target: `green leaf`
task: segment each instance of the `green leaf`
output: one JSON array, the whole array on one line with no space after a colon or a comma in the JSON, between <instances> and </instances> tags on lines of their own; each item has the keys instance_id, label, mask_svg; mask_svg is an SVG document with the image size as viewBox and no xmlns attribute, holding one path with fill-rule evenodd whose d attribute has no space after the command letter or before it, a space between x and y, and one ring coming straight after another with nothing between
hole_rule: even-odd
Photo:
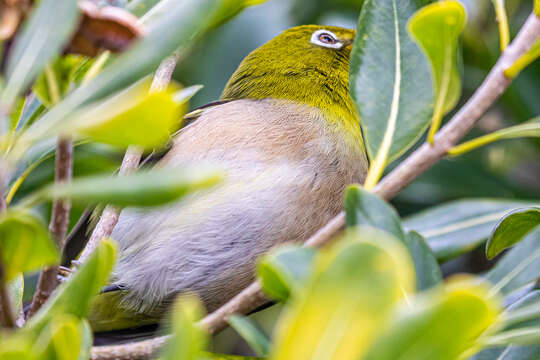
<instances>
[{"instance_id":1,"label":"green leaf","mask_svg":"<svg viewBox=\"0 0 540 360\"><path fill-rule=\"evenodd\" d=\"M58 261L58 254L55 245L43 223L38 219L27 211L10 209L0 216L0 252L4 263L6 280L12 280L20 273L39 269L40 267L53 264Z\"/></svg>"},{"instance_id":2,"label":"green leaf","mask_svg":"<svg viewBox=\"0 0 540 360\"><path fill-rule=\"evenodd\" d=\"M291 294L299 290L304 284L310 273L316 252L313 248L302 247L298 245L285 245L272 251L264 256L260 261L257 267L257 273L265 293L271 297L285 302Z\"/></svg>"},{"instance_id":3,"label":"green leaf","mask_svg":"<svg viewBox=\"0 0 540 360\"><path fill-rule=\"evenodd\" d=\"M23 27L22 32L17 37L7 63L7 85L1 96L1 104L11 104L19 94L25 90L48 62L57 56L70 38L78 22L78 4L76 0L66 0L62 1L52 0L42 0Z\"/></svg>"},{"instance_id":4,"label":"green leaf","mask_svg":"<svg viewBox=\"0 0 540 360\"><path fill-rule=\"evenodd\" d=\"M500 199L471 199L450 202L430 208L405 219L403 224L406 229L418 231L425 239L439 261L445 261L474 249L488 238L493 228L501 218L511 210L522 207L539 205L538 203L522 201L512 201Z\"/></svg>"},{"instance_id":5,"label":"green leaf","mask_svg":"<svg viewBox=\"0 0 540 360\"><path fill-rule=\"evenodd\" d=\"M67 315L60 315L51 319L50 323L41 331L41 333L34 343L33 350L37 357L44 360L78 360L79 358L82 337L81 330L80 320L75 317Z\"/></svg>"},{"instance_id":6,"label":"green leaf","mask_svg":"<svg viewBox=\"0 0 540 360\"><path fill-rule=\"evenodd\" d=\"M536 227L540 225L540 208L535 207L533 208L521 209L515 210L503 217L496 226L486 245L486 255L488 259L492 259L505 249L514 245L520 241Z\"/></svg>"},{"instance_id":7,"label":"green leaf","mask_svg":"<svg viewBox=\"0 0 540 360\"><path fill-rule=\"evenodd\" d=\"M218 183L222 178L222 173L211 168L200 166L185 166L181 168L165 168L138 172L132 175L124 176L96 176L79 178L67 184L53 184L45 188L41 194L48 199L69 198L76 202L89 203L106 203L121 206L154 206L171 202L196 191L208 188Z\"/></svg>"},{"instance_id":8,"label":"green leaf","mask_svg":"<svg viewBox=\"0 0 540 360\"><path fill-rule=\"evenodd\" d=\"M502 129L463 143L449 150L447 154L454 156L463 154L470 151L499 140L516 138L531 137L540 137L540 116L522 124Z\"/></svg>"},{"instance_id":9,"label":"green leaf","mask_svg":"<svg viewBox=\"0 0 540 360\"><path fill-rule=\"evenodd\" d=\"M389 360L400 359L429 360L433 359L442 360L451 360L459 358L461 354L470 349L479 336L499 319L500 311L500 304L488 296L489 288L484 284L480 284L472 280L455 280L447 284L445 289L437 288L414 299L409 306L404 306L391 321L386 331L377 340L363 360Z\"/></svg>"},{"instance_id":10,"label":"green leaf","mask_svg":"<svg viewBox=\"0 0 540 360\"><path fill-rule=\"evenodd\" d=\"M436 258L431 249L427 244L421 235L414 231L410 231L405 238L404 242L408 249L413 261L415 269L417 286L418 291L424 290L432 287L442 282L442 274Z\"/></svg>"},{"instance_id":11,"label":"green leaf","mask_svg":"<svg viewBox=\"0 0 540 360\"><path fill-rule=\"evenodd\" d=\"M457 50L459 36L465 27L466 19L466 11L459 1L450 0L441 1L425 6L414 14L409 21L408 28L409 32L421 46L430 62L433 76L435 93L435 105L429 137L432 144L434 136L440 126L443 115L450 111L457 103L461 94L461 81L457 66Z\"/></svg>"},{"instance_id":12,"label":"green leaf","mask_svg":"<svg viewBox=\"0 0 540 360\"><path fill-rule=\"evenodd\" d=\"M360 225L368 225L387 232L393 235L404 243L407 247L414 263L417 281L417 288L420 290L433 286L441 281L441 273L436 259L433 253L426 243L422 236L415 232L411 232L405 234L398 214L392 206L377 196L359 186L353 185L346 190L345 201L346 218L348 227Z\"/></svg>"},{"instance_id":13,"label":"green leaf","mask_svg":"<svg viewBox=\"0 0 540 360\"><path fill-rule=\"evenodd\" d=\"M267 335L262 332L249 318L237 315L233 315L228 318L228 322L231 326L246 342L255 353L260 356L267 356L270 351L270 341Z\"/></svg>"},{"instance_id":14,"label":"green leaf","mask_svg":"<svg viewBox=\"0 0 540 360\"><path fill-rule=\"evenodd\" d=\"M102 287L106 282L114 264L116 256L116 247L112 241L108 239L103 239L96 250L86 262L66 281L59 286L53 295L38 312L27 322L26 327L35 332L40 332L49 322L53 318L59 314L63 314L72 315L78 318L82 318L86 316L93 296L99 293Z\"/></svg>"},{"instance_id":15,"label":"green leaf","mask_svg":"<svg viewBox=\"0 0 540 360\"><path fill-rule=\"evenodd\" d=\"M329 248L322 249L317 256L314 274L301 293L293 298L284 314L280 319L276 329L275 345L270 359L288 360L319 359L359 359L371 342L380 332L391 315L391 311L395 304L403 299L404 293L410 293L414 285L413 268L404 246L390 234L365 226L360 226L356 229L349 229L345 238Z\"/></svg>"},{"instance_id":16,"label":"green leaf","mask_svg":"<svg viewBox=\"0 0 540 360\"><path fill-rule=\"evenodd\" d=\"M433 85L430 76L429 64L419 48L409 37L406 30L406 22L420 6L428 2L420 0L366 0L363 5L358 24L357 33L351 56L350 77L351 94L357 105L368 154L372 165L365 183L368 189L377 183L386 165L401 155L417 141L429 124L433 106Z\"/></svg>"},{"instance_id":17,"label":"green leaf","mask_svg":"<svg viewBox=\"0 0 540 360\"><path fill-rule=\"evenodd\" d=\"M57 130L67 135L77 134L82 137L91 139L95 141L122 147L127 147L132 144L148 149L156 148L164 144L170 137L172 133L180 127L182 117L180 104L175 99L176 95L171 88L165 91L149 92L150 83L144 81L102 102L85 107L74 114L71 120Z\"/></svg>"},{"instance_id":18,"label":"green leaf","mask_svg":"<svg viewBox=\"0 0 540 360\"><path fill-rule=\"evenodd\" d=\"M540 343L540 327L535 327L527 328L526 327L513 330L505 331L491 337L486 340L486 344L489 346L516 345L535 345Z\"/></svg>"},{"instance_id":19,"label":"green leaf","mask_svg":"<svg viewBox=\"0 0 540 360\"><path fill-rule=\"evenodd\" d=\"M518 289L540 277L540 228L537 228L530 233L518 244L508 251L486 275L486 277L494 286L492 293L499 292L506 294Z\"/></svg>"},{"instance_id":20,"label":"green leaf","mask_svg":"<svg viewBox=\"0 0 540 360\"><path fill-rule=\"evenodd\" d=\"M175 303L172 313L172 336L163 349L160 360L194 360L199 359L201 351L204 349L207 342L207 335L205 331L196 325L196 321L202 318L203 312L203 308L199 300L192 296L181 296Z\"/></svg>"},{"instance_id":21,"label":"green leaf","mask_svg":"<svg viewBox=\"0 0 540 360\"><path fill-rule=\"evenodd\" d=\"M360 225L369 225L389 233L401 240L405 239L405 234L402 228L399 216L395 209L379 197L357 185L351 185L346 189L345 198L346 222L348 227Z\"/></svg>"}]
</instances>

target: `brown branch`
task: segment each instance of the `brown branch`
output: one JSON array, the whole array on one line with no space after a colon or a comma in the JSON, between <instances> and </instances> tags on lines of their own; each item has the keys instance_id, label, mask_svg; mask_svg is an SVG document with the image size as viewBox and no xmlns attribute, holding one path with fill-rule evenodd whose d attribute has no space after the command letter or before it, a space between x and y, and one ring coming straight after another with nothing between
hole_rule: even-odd
<instances>
[{"instance_id":1,"label":"brown branch","mask_svg":"<svg viewBox=\"0 0 540 360\"><path fill-rule=\"evenodd\" d=\"M54 200L52 211L49 230L56 242L59 253L62 254L65 244L66 236L69 224L69 216L71 208L71 202L66 199ZM35 314L47 300L59 284L58 275L58 265L44 268L40 274L36 291L32 300L28 314L28 318ZM63 138L59 138L56 147L55 172L55 183L62 183L70 182L72 178L73 160L73 144L71 139Z\"/></svg>"},{"instance_id":2,"label":"brown branch","mask_svg":"<svg viewBox=\"0 0 540 360\"><path fill-rule=\"evenodd\" d=\"M93 232L88 242L82 252L78 260L80 263L84 263L95 250L98 246L101 240L111 235L118 221L120 215L121 209L107 204L104 210L97 225ZM150 91L162 91L166 89L170 82L180 54L176 51L174 54L162 61L154 76ZM142 150L135 146L130 146L127 150L124 156L118 176L128 175L136 171L139 165L142 155Z\"/></svg>"},{"instance_id":3,"label":"brown branch","mask_svg":"<svg viewBox=\"0 0 540 360\"><path fill-rule=\"evenodd\" d=\"M471 98L437 135L433 146L426 143L415 151L377 185L373 191L385 199L390 199L424 172L445 156L447 151L457 143L471 129L483 113L496 101L513 80L504 76L503 71L508 67L531 47L540 36L540 18L531 14L511 45L507 48L482 84ZM255 282L220 308L203 319L200 323L212 334L217 332L226 327L227 318L234 313L247 314L266 301L259 283ZM93 347L91 360L145 360L150 358L167 339L167 335L156 338L118 346ZM318 247L328 243L345 225L345 212L340 212L337 216L306 241L306 246Z\"/></svg>"}]
</instances>

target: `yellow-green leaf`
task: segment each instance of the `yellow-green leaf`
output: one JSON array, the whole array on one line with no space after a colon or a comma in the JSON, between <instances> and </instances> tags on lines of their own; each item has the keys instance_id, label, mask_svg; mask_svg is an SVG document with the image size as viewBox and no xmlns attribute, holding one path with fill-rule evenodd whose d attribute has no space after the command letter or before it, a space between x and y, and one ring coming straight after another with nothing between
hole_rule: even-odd
<instances>
[{"instance_id":1,"label":"yellow-green leaf","mask_svg":"<svg viewBox=\"0 0 540 360\"><path fill-rule=\"evenodd\" d=\"M432 290L413 299L411 304L401 307L382 336L379 337L363 360L433 360L452 360L456 359L465 352L474 352L477 339L498 320L502 309L498 299L489 296L489 287L473 278L451 280L444 288L440 287Z\"/></svg>"},{"instance_id":2,"label":"yellow-green leaf","mask_svg":"<svg viewBox=\"0 0 540 360\"><path fill-rule=\"evenodd\" d=\"M34 344L33 351L39 359L46 360L78 360L81 348L82 336L82 328L81 321L74 316L64 315L60 315L53 318L49 324L43 329Z\"/></svg>"},{"instance_id":3,"label":"yellow-green leaf","mask_svg":"<svg viewBox=\"0 0 540 360\"><path fill-rule=\"evenodd\" d=\"M158 147L167 141L172 133L180 127L182 117L180 104L174 98L174 87L158 92L149 92L148 82L142 82L100 103L88 106L75 114L70 122L57 131L70 135L74 133L79 136L90 138L95 141L122 147L126 147L130 145L137 145L144 148L153 148Z\"/></svg>"},{"instance_id":4,"label":"yellow-green leaf","mask_svg":"<svg viewBox=\"0 0 540 360\"><path fill-rule=\"evenodd\" d=\"M195 360L200 358L201 352L205 347L207 342L207 335L205 331L195 324L199 320L203 317L203 308L199 300L193 296L181 296L176 302L173 308L172 315L172 336L163 350L160 360Z\"/></svg>"},{"instance_id":5,"label":"yellow-green leaf","mask_svg":"<svg viewBox=\"0 0 540 360\"><path fill-rule=\"evenodd\" d=\"M314 274L304 290L294 297L278 323L273 352L270 358L282 360L292 359L296 360L311 359L340 360L359 359L380 332L389 318L392 308L403 299L404 294L411 292L414 287L414 269L406 249L391 235L370 227L363 226L349 231L346 237L331 248L321 251L317 256Z\"/></svg>"},{"instance_id":6,"label":"yellow-green leaf","mask_svg":"<svg viewBox=\"0 0 540 360\"><path fill-rule=\"evenodd\" d=\"M0 251L5 268L5 275L7 280L13 279L20 273L39 269L40 267L56 263L58 259L58 254L55 245L43 223L28 211L20 210L9 210L0 216Z\"/></svg>"},{"instance_id":7,"label":"yellow-green leaf","mask_svg":"<svg viewBox=\"0 0 540 360\"><path fill-rule=\"evenodd\" d=\"M431 142L440 125L444 114L451 110L457 103L461 94L461 83L456 60L456 51L459 35L463 31L466 21L466 12L460 1L449 0L438 2L425 6L413 15L408 24L409 31L423 49L431 64L436 98L429 138Z\"/></svg>"}]
</instances>

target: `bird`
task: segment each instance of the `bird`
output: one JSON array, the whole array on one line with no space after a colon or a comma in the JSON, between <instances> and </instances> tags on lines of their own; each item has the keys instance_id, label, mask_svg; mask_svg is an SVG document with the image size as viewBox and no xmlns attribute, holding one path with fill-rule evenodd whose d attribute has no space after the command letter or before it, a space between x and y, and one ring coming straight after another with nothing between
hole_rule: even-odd
<instances>
[{"instance_id":1,"label":"bird","mask_svg":"<svg viewBox=\"0 0 540 360\"><path fill-rule=\"evenodd\" d=\"M155 166L162 168L180 167L186 164L201 162L214 162L224 169L225 177L222 183L209 190L200 191L178 202L154 208L125 208L111 236L118 243L118 258L111 277L111 285L94 300L89 317L94 332L118 330L159 323L177 295L189 292L197 294L208 312L216 310L253 281L257 260L271 249L285 243L301 243L341 211L345 188L352 183L363 183L368 165L357 109L349 93L349 62L356 31L333 26L301 25L284 31L249 54L240 64L227 83L219 100L201 108L187 116L190 122L172 139L172 147Z\"/></svg>"}]
</instances>

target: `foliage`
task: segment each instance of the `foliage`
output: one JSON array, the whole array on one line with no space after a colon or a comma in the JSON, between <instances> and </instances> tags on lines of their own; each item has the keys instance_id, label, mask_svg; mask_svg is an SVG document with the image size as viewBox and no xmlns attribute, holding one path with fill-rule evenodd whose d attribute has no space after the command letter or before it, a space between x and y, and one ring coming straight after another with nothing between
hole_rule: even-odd
<instances>
[{"instance_id":1,"label":"foliage","mask_svg":"<svg viewBox=\"0 0 540 360\"><path fill-rule=\"evenodd\" d=\"M270 319L233 315L226 320L261 359L471 359L537 359L540 355L540 263L539 138L540 38L512 64L505 64L504 75L514 82L498 105L481 120L468 139L447 151L452 157L439 162L390 203L373 192L382 177L427 138L430 147L445 139L435 136L441 124L475 91L528 12L540 10L540 1L366 0L271 1L227 23L249 6L265 3L259 0L135 0L114 2L140 19L141 37L120 54L103 50L96 59L68 53L69 43L81 28L79 2L43 0L36 3L10 41L0 42L0 191L0 305L0 359L89 360L94 336L86 318L93 299L108 282L116 257L114 240L103 239L94 253L65 278L34 316L20 316L25 302L33 296L36 271L57 266L67 254L44 224L56 220L50 213L50 202L71 201L70 228L81 218L88 204L110 204L116 206L161 206L217 184L225 175L218 165L198 163L176 169L155 169L114 177L121 151L129 147L154 154L165 151L172 136L180 129L191 98L196 106L212 101L242 56L282 28L306 21L357 25L357 36L351 54L350 85L371 166L364 185L350 185L344 194L346 230L328 246L317 249L290 243L262 255L257 266L257 279L270 299L280 303ZM184 295L175 300L163 330L172 335L157 355L160 359L257 359L206 352L211 338L197 323L203 316L202 306L195 295ZM55 140L74 139L74 181L50 183L54 177ZM205 83L205 92L198 86L183 88L179 83L152 85L149 75L177 48L181 63L174 77L185 83ZM230 352L236 338L228 334L226 352ZM7 329L15 319L20 329Z\"/></svg>"}]
</instances>

